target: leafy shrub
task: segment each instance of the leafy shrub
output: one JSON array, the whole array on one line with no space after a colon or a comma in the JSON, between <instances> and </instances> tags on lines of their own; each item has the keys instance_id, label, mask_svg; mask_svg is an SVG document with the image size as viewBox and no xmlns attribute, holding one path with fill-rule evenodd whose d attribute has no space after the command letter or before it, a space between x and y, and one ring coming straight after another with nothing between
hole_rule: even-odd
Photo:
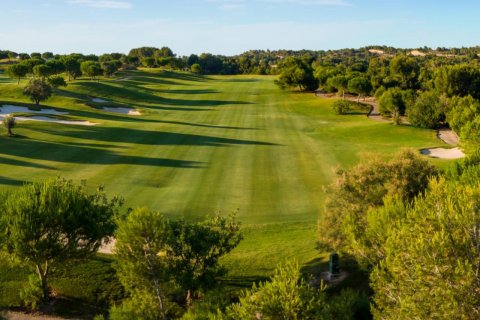
<instances>
[{"instance_id":1,"label":"leafy shrub","mask_svg":"<svg viewBox=\"0 0 480 320\"><path fill-rule=\"evenodd\" d=\"M344 115L351 110L351 102L347 100L337 100L333 103L333 107L332 105L334 112L338 115Z\"/></svg>"},{"instance_id":2,"label":"leafy shrub","mask_svg":"<svg viewBox=\"0 0 480 320\"><path fill-rule=\"evenodd\" d=\"M33 310L38 310L42 303L43 298L43 294L42 283L38 276L34 274L30 274L28 278L28 282L26 286L20 293L20 297L22 301L23 305Z\"/></svg>"}]
</instances>

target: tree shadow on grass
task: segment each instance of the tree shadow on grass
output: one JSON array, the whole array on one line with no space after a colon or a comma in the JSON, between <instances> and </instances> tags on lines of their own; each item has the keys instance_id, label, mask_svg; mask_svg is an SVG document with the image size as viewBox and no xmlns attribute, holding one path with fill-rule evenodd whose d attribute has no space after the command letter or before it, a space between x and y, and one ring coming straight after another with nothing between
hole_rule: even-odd
<instances>
[{"instance_id":1,"label":"tree shadow on grass","mask_svg":"<svg viewBox=\"0 0 480 320\"><path fill-rule=\"evenodd\" d=\"M138 156L123 155L112 151L100 148L95 148L73 145L69 143L56 143L39 140L34 140L26 139L24 140L18 140L13 143L9 143L5 147L0 149L0 154L47 161L71 163L84 164L94 164L105 165L120 164L184 168L201 168L202 162L160 158L153 158Z\"/></svg>"},{"instance_id":2,"label":"tree shadow on grass","mask_svg":"<svg viewBox=\"0 0 480 320\"><path fill-rule=\"evenodd\" d=\"M41 127L31 128L32 130L64 137L108 142L127 143L146 145L177 145L200 146L218 146L247 145L282 146L279 144L261 141L227 138L193 134L158 131L150 131L138 129L115 127L90 126L81 128L67 128Z\"/></svg>"},{"instance_id":3,"label":"tree shadow on grass","mask_svg":"<svg viewBox=\"0 0 480 320\"><path fill-rule=\"evenodd\" d=\"M117 99L123 99L135 103L139 101L156 104L161 104L171 106L182 106L191 107L196 106L201 107L205 106L206 107L230 105L242 105L253 104L252 102L229 100L208 100L204 99L196 100L176 99L172 99L159 96L152 93L151 90L133 88L121 87L105 83L87 82L83 81L75 84L83 94L87 95L105 97L112 100ZM62 90L60 92L68 96L78 96L78 93L71 93L70 91Z\"/></svg>"},{"instance_id":4,"label":"tree shadow on grass","mask_svg":"<svg viewBox=\"0 0 480 320\"><path fill-rule=\"evenodd\" d=\"M14 179L11 179L6 177L0 176L0 185L20 186L21 186L28 182L26 181L18 180Z\"/></svg>"}]
</instances>

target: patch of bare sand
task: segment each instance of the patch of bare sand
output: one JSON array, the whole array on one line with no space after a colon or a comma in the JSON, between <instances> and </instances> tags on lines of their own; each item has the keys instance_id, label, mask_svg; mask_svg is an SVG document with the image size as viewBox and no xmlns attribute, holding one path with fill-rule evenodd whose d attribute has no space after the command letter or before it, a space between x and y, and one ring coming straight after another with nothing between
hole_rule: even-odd
<instances>
[{"instance_id":1,"label":"patch of bare sand","mask_svg":"<svg viewBox=\"0 0 480 320\"><path fill-rule=\"evenodd\" d=\"M458 159L466 157L462 150L457 147L457 148L448 149L446 148L439 148L423 149L421 150L421 154L434 158L445 159Z\"/></svg>"}]
</instances>

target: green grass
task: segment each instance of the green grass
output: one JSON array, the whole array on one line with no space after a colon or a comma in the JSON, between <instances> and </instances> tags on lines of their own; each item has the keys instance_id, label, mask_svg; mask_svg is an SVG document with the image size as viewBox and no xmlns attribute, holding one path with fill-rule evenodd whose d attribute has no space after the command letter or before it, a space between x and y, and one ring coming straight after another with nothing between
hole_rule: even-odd
<instances>
[{"instance_id":1,"label":"green grass","mask_svg":"<svg viewBox=\"0 0 480 320\"><path fill-rule=\"evenodd\" d=\"M70 112L66 118L96 122L97 126L87 127L35 122L20 122L14 130L18 137L10 138L4 132L0 137L0 186L14 189L25 182L60 176L76 181L87 180L90 189L103 183L108 193L124 196L128 207L146 206L162 212L169 217L182 217L193 220L218 211L225 213L238 210L238 218L244 224L245 240L223 261L230 267L232 280L240 282L270 275L276 264L290 257L303 265L321 257L316 250L316 221L323 214L324 188L332 181L335 166L351 167L372 153L383 153L386 158L403 147L422 148L442 145L433 131L372 121L362 114L342 116L334 115L330 101L318 98L311 94L290 93L279 90L270 76L204 76L155 70L122 72L123 81L102 78L99 82L81 79L72 82L44 104L48 107ZM0 74L0 104L30 103L22 94L24 79L20 85ZM134 107L142 111L144 115L136 117L104 112L97 108L107 104L92 103L91 97L104 98L117 106ZM448 162L436 161L442 166Z\"/></svg>"}]
</instances>

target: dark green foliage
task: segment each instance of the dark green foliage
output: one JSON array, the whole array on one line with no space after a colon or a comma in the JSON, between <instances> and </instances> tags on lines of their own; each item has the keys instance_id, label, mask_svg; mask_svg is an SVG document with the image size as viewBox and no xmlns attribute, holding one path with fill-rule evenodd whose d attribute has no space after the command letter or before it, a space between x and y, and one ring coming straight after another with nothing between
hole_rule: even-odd
<instances>
[{"instance_id":1,"label":"dark green foliage","mask_svg":"<svg viewBox=\"0 0 480 320\"><path fill-rule=\"evenodd\" d=\"M196 74L200 74L201 72L201 66L197 63L196 63L192 65L191 68L191 72Z\"/></svg>"},{"instance_id":2,"label":"dark green foliage","mask_svg":"<svg viewBox=\"0 0 480 320\"><path fill-rule=\"evenodd\" d=\"M230 319L234 320L239 319L251 320L260 319L298 319L315 320L352 319L354 314L354 306L357 299L358 295L350 291L341 292L336 298L327 298L325 289L322 285L319 290L314 289L306 280L301 277L298 266L293 263L288 263L277 268L274 275L269 282L260 283L258 286L254 285L252 289L245 291L241 297L239 302L228 307L224 314L219 314L217 319Z\"/></svg>"},{"instance_id":3,"label":"dark green foliage","mask_svg":"<svg viewBox=\"0 0 480 320\"><path fill-rule=\"evenodd\" d=\"M337 100L333 103L332 107L335 113L339 115L344 115L350 111L351 110L352 102L347 100Z\"/></svg>"},{"instance_id":4,"label":"dark green foliage","mask_svg":"<svg viewBox=\"0 0 480 320\"><path fill-rule=\"evenodd\" d=\"M48 84L54 88L63 87L67 87L67 84L65 80L62 76L52 76L47 79Z\"/></svg>"},{"instance_id":5,"label":"dark green foliage","mask_svg":"<svg viewBox=\"0 0 480 320\"><path fill-rule=\"evenodd\" d=\"M89 76L90 77L94 80L96 76L100 76L102 73L102 69L101 65L97 62L93 61L85 61L80 64L80 69L83 75Z\"/></svg>"},{"instance_id":6,"label":"dark green foliage","mask_svg":"<svg viewBox=\"0 0 480 320\"><path fill-rule=\"evenodd\" d=\"M368 95L372 91L372 87L370 81L367 79L363 77L357 77L350 79L348 82L348 90L353 93L358 94L359 97Z\"/></svg>"},{"instance_id":7,"label":"dark green foliage","mask_svg":"<svg viewBox=\"0 0 480 320\"><path fill-rule=\"evenodd\" d=\"M7 74L9 77L18 79L18 84L20 83L20 79L23 77L25 77L29 70L27 65L25 64L15 64L8 67L7 72Z\"/></svg>"},{"instance_id":8,"label":"dark green foliage","mask_svg":"<svg viewBox=\"0 0 480 320\"><path fill-rule=\"evenodd\" d=\"M168 230L167 255L169 262L169 266L172 272L174 279L186 294L186 302L189 304L191 299L196 297L198 291L205 291L213 287L217 284L216 279L220 276L225 275L226 270L220 266L219 259L237 246L242 239L242 235L239 231L239 224L235 221L235 217L232 215L228 218L217 216L200 223L188 223L184 220L168 221Z\"/></svg>"},{"instance_id":9,"label":"dark green foliage","mask_svg":"<svg viewBox=\"0 0 480 320\"><path fill-rule=\"evenodd\" d=\"M29 83L24 87L23 92L24 95L30 98L31 101L38 105L42 101L44 101L51 97L52 93L52 88L45 79L32 78L34 79L30 79Z\"/></svg>"},{"instance_id":10,"label":"dark green foliage","mask_svg":"<svg viewBox=\"0 0 480 320\"><path fill-rule=\"evenodd\" d=\"M471 96L464 97L454 97L449 100L450 109L447 113L447 120L451 128L458 133L460 133L462 128L468 123L472 121L480 115L480 102Z\"/></svg>"},{"instance_id":11,"label":"dark green foliage","mask_svg":"<svg viewBox=\"0 0 480 320\"><path fill-rule=\"evenodd\" d=\"M81 73L79 58L74 55L69 55L71 56L66 56L62 58L62 61L64 65L66 73L67 73L69 80L69 82L72 78L75 79L80 76L81 76L82 72Z\"/></svg>"},{"instance_id":12,"label":"dark green foliage","mask_svg":"<svg viewBox=\"0 0 480 320\"><path fill-rule=\"evenodd\" d=\"M140 61L142 61L142 65L145 67L151 68L155 67L156 61L156 59L152 57L145 57Z\"/></svg>"},{"instance_id":13,"label":"dark green foliage","mask_svg":"<svg viewBox=\"0 0 480 320\"><path fill-rule=\"evenodd\" d=\"M45 78L48 77L54 73L54 71L48 66L44 64L40 64L33 67L33 74L37 77Z\"/></svg>"},{"instance_id":14,"label":"dark green foliage","mask_svg":"<svg viewBox=\"0 0 480 320\"><path fill-rule=\"evenodd\" d=\"M60 179L55 179L41 183L32 183L4 196L4 200L1 204L0 231L2 237L1 249L20 262L35 268L42 282L42 287L45 299L48 294L48 286L47 279L52 268L68 260L87 257L97 251L102 241L107 237L112 235L115 227L113 220L120 201L116 198L109 200L101 190L93 194L86 194L82 187L77 187L70 182Z\"/></svg>"},{"instance_id":15,"label":"dark green foliage","mask_svg":"<svg viewBox=\"0 0 480 320\"><path fill-rule=\"evenodd\" d=\"M473 186L468 186L458 183L447 183L444 179L437 181L432 181L428 192L416 200L412 208L405 210L403 219L398 219L383 228L387 239L384 245L385 258L374 269L371 276L372 287L375 292L373 310L375 318L380 319L478 319L480 312L480 290L478 270L480 266L480 245L478 237L478 227L480 223L480 189L477 183Z\"/></svg>"},{"instance_id":16,"label":"dark green foliage","mask_svg":"<svg viewBox=\"0 0 480 320\"><path fill-rule=\"evenodd\" d=\"M278 80L276 80L276 84L282 88L293 87L298 87L302 91L312 91L318 89L318 80L314 77L313 72L313 68L307 63L303 59L293 57L289 57L282 61L279 65L280 76Z\"/></svg>"},{"instance_id":17,"label":"dark green foliage","mask_svg":"<svg viewBox=\"0 0 480 320\"><path fill-rule=\"evenodd\" d=\"M400 85L401 89L412 89L417 87L418 83L418 77L420 69L418 64L414 58L408 57L404 55L398 55L393 58L390 62L390 71L391 75Z\"/></svg>"},{"instance_id":18,"label":"dark green foliage","mask_svg":"<svg viewBox=\"0 0 480 320\"><path fill-rule=\"evenodd\" d=\"M384 116L392 116L404 114L406 108L405 103L403 99L402 91L398 88L391 88L384 92L380 98L379 103L379 109L380 113Z\"/></svg>"},{"instance_id":19,"label":"dark green foliage","mask_svg":"<svg viewBox=\"0 0 480 320\"><path fill-rule=\"evenodd\" d=\"M450 97L457 96L465 96L470 95L476 99L480 99L480 70L478 66L466 64L458 64L460 65L446 66L438 69L435 74L435 87L441 92Z\"/></svg>"},{"instance_id":20,"label":"dark green foliage","mask_svg":"<svg viewBox=\"0 0 480 320\"><path fill-rule=\"evenodd\" d=\"M437 92L433 91L427 91L420 94L417 99L415 103L407 108L407 114L409 121L412 125L421 127L434 129L438 127L441 123L445 121L445 115L447 108L447 102L445 98L441 96Z\"/></svg>"}]
</instances>

